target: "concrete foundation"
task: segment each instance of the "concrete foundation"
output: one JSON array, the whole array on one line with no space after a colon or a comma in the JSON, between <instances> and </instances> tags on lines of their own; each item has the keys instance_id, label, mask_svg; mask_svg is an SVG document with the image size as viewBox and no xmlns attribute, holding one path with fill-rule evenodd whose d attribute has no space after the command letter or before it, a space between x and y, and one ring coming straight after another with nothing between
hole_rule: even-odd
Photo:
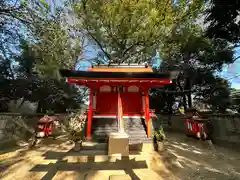
<instances>
[{"instance_id":1,"label":"concrete foundation","mask_svg":"<svg viewBox=\"0 0 240 180\"><path fill-rule=\"evenodd\" d=\"M109 137L108 148L108 154L109 156L114 155L129 156L129 138L127 134L125 133L112 133L112 135L111 133Z\"/></svg>"}]
</instances>

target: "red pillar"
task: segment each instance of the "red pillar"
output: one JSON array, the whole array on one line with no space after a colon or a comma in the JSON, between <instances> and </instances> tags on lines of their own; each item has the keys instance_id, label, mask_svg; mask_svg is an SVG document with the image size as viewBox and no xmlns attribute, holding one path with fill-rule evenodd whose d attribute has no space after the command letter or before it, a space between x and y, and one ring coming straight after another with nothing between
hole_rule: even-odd
<instances>
[{"instance_id":1,"label":"red pillar","mask_svg":"<svg viewBox=\"0 0 240 180\"><path fill-rule=\"evenodd\" d=\"M124 128L122 116L123 114L122 102L120 88L118 88L118 123L119 129L117 130L121 130L119 131L124 132Z\"/></svg>"},{"instance_id":2,"label":"red pillar","mask_svg":"<svg viewBox=\"0 0 240 180\"><path fill-rule=\"evenodd\" d=\"M151 135L151 129L152 129L151 125L151 121L149 113L149 101L148 90L146 90L145 93L145 117L147 125L147 136L150 137Z\"/></svg>"},{"instance_id":3,"label":"red pillar","mask_svg":"<svg viewBox=\"0 0 240 180\"><path fill-rule=\"evenodd\" d=\"M93 109L93 89L90 89L89 102L88 114L87 129L87 139L91 139L91 132L92 126L91 128L92 124Z\"/></svg>"}]
</instances>

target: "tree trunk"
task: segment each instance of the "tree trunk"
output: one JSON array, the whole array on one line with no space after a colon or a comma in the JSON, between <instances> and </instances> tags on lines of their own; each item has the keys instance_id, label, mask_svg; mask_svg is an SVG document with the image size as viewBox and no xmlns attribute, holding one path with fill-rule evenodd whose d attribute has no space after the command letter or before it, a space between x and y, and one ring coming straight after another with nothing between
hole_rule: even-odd
<instances>
[{"instance_id":1,"label":"tree trunk","mask_svg":"<svg viewBox=\"0 0 240 180\"><path fill-rule=\"evenodd\" d=\"M184 88L188 90L187 96L188 98L188 107L191 108L192 108L192 104L191 89L191 82L190 77L187 77L186 80L186 88Z\"/></svg>"},{"instance_id":2,"label":"tree trunk","mask_svg":"<svg viewBox=\"0 0 240 180\"><path fill-rule=\"evenodd\" d=\"M186 101L187 102L186 96L184 90L185 89L181 86L180 79L178 79L177 82L177 84L182 94L183 102L182 101L184 108L185 112L187 108L186 103L187 105Z\"/></svg>"},{"instance_id":3,"label":"tree trunk","mask_svg":"<svg viewBox=\"0 0 240 180\"><path fill-rule=\"evenodd\" d=\"M182 95L183 99L184 112L185 110L186 112L187 106L187 101L185 93L183 93L183 97Z\"/></svg>"},{"instance_id":4,"label":"tree trunk","mask_svg":"<svg viewBox=\"0 0 240 180\"><path fill-rule=\"evenodd\" d=\"M191 90L191 82L190 75L191 77L189 62L191 55L190 57L190 53L186 53L184 56L184 86L183 84L184 88L182 88L188 91L187 93L188 101L188 107L191 108L192 106ZM186 104L186 98L185 96L184 105L184 106L185 111L187 107Z\"/></svg>"},{"instance_id":5,"label":"tree trunk","mask_svg":"<svg viewBox=\"0 0 240 180\"><path fill-rule=\"evenodd\" d=\"M172 124L171 120L172 112L172 107L170 103L168 105L168 125L170 128Z\"/></svg>"},{"instance_id":6,"label":"tree trunk","mask_svg":"<svg viewBox=\"0 0 240 180\"><path fill-rule=\"evenodd\" d=\"M191 108L192 108L192 100L191 93L188 93L188 107Z\"/></svg>"}]
</instances>

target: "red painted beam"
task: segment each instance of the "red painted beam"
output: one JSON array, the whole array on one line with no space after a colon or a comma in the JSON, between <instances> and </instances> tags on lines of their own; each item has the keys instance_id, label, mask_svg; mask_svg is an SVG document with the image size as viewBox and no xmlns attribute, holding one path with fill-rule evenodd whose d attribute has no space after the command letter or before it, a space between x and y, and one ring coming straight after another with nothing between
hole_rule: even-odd
<instances>
[{"instance_id":1,"label":"red painted beam","mask_svg":"<svg viewBox=\"0 0 240 180\"><path fill-rule=\"evenodd\" d=\"M145 80L139 79L127 79L129 80L117 79L112 80L106 79L91 79L85 80L77 78L67 78L67 82L71 83L72 84L81 85L91 87L98 87L104 85L109 85L116 86L120 84L122 85L129 86L133 85L144 86L148 88L155 87L164 86L162 85L170 84L171 82L171 80L167 79L158 80L154 79Z\"/></svg>"}]
</instances>

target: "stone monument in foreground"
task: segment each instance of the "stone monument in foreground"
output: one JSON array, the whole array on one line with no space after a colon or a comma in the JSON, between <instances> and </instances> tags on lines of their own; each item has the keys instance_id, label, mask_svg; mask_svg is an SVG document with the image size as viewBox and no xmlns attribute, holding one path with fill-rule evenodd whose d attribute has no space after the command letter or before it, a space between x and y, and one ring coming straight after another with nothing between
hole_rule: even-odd
<instances>
[{"instance_id":1,"label":"stone monument in foreground","mask_svg":"<svg viewBox=\"0 0 240 180\"><path fill-rule=\"evenodd\" d=\"M126 133L120 132L118 133L114 133L110 134L109 138L108 149L108 154L109 156L116 155L120 155L124 157L125 156L129 156L129 137Z\"/></svg>"}]
</instances>

